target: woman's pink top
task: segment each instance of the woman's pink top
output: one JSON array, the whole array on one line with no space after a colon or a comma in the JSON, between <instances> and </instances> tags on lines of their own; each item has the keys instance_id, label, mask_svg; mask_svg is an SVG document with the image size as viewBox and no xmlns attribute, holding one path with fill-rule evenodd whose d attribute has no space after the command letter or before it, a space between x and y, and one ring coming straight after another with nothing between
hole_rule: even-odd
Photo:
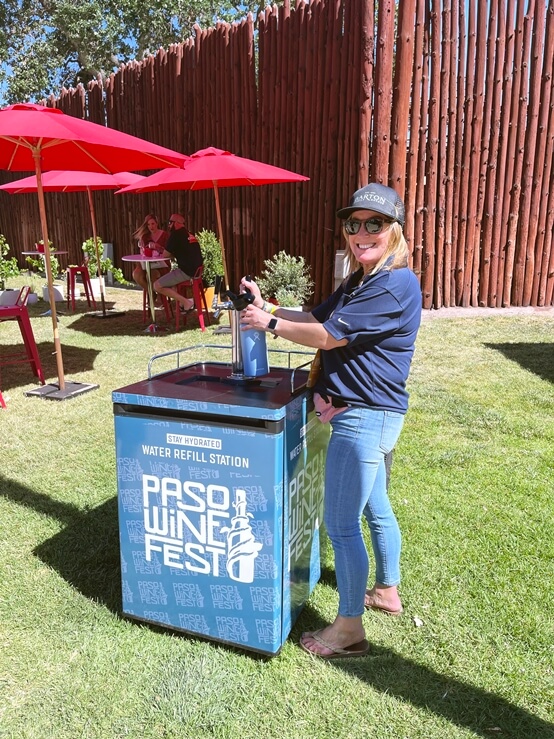
<instances>
[{"instance_id":1,"label":"woman's pink top","mask_svg":"<svg viewBox=\"0 0 554 739\"><path fill-rule=\"evenodd\" d=\"M141 254L144 247L148 247L156 251L161 255L165 249L165 248L169 235L165 230L159 229L157 231L150 233L150 235L146 237L146 240L141 238L138 243ZM150 268L157 269L168 266L164 260L159 262L150 262ZM142 263L143 269L145 268L145 263Z\"/></svg>"}]
</instances>

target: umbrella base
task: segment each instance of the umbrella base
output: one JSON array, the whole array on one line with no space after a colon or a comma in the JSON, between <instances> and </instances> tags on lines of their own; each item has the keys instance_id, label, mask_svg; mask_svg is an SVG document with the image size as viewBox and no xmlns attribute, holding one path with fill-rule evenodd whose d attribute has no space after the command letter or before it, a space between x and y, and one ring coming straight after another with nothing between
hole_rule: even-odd
<instances>
[{"instance_id":1,"label":"umbrella base","mask_svg":"<svg viewBox=\"0 0 554 739\"><path fill-rule=\"evenodd\" d=\"M63 390L60 389L59 384L52 383L41 386L24 394L27 396L33 396L51 400L64 400L72 398L98 388L100 385L75 382L66 382Z\"/></svg>"},{"instance_id":2,"label":"umbrella base","mask_svg":"<svg viewBox=\"0 0 554 739\"><path fill-rule=\"evenodd\" d=\"M105 312L101 311L91 312L85 314L86 316L90 317L101 318L99 319L107 318L111 318L123 315L125 315L125 311L110 310L106 310Z\"/></svg>"},{"instance_id":3,"label":"umbrella base","mask_svg":"<svg viewBox=\"0 0 554 739\"><path fill-rule=\"evenodd\" d=\"M40 314L39 313L39 317L51 317L52 313L51 309L48 309L48 310ZM62 316L66 315L64 313L57 310L56 313L56 317L59 321L58 316Z\"/></svg>"}]
</instances>

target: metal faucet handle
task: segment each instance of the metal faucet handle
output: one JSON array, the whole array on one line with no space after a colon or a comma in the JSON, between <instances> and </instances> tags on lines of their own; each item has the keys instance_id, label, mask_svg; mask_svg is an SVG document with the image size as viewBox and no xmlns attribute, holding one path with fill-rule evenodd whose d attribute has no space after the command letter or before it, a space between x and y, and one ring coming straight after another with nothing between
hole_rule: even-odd
<instances>
[{"instance_id":1,"label":"metal faucet handle","mask_svg":"<svg viewBox=\"0 0 554 739\"><path fill-rule=\"evenodd\" d=\"M245 292L236 295L228 290L226 294L230 299L232 303L235 310L240 311L244 310L249 304L253 303L255 298L251 291L246 287Z\"/></svg>"},{"instance_id":2,"label":"metal faucet handle","mask_svg":"<svg viewBox=\"0 0 554 739\"><path fill-rule=\"evenodd\" d=\"M249 289L245 287L245 292L238 294L228 290L221 292L221 278L216 277L214 289L214 299L212 303L212 309L214 312L214 318L217 319L223 310L235 310L239 312L243 310L250 304L254 302L255 297ZM222 298L227 300L219 302Z\"/></svg>"},{"instance_id":3,"label":"metal faucet handle","mask_svg":"<svg viewBox=\"0 0 554 739\"><path fill-rule=\"evenodd\" d=\"M216 275L214 281L214 294L218 299L221 292L221 288L223 283L223 276L221 275Z\"/></svg>"}]
</instances>

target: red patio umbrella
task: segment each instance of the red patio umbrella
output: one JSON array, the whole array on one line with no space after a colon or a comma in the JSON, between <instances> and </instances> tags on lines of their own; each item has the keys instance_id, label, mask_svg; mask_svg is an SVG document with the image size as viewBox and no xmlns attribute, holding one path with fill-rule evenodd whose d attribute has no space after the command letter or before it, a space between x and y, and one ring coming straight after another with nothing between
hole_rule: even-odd
<instances>
[{"instance_id":1,"label":"red patio umbrella","mask_svg":"<svg viewBox=\"0 0 554 739\"><path fill-rule=\"evenodd\" d=\"M143 170L179 166L187 159L185 155L119 131L65 114L61 110L37 105L20 103L0 110L0 169L12 171L35 171L37 179L37 189L43 241L45 246L45 261L52 316L56 361L59 385L56 389L51 387L40 394L53 399L62 399L84 391L81 383L71 383L74 387L67 389L64 376L63 361L55 306L42 178L42 172L48 170L85 170L111 173L129 170Z\"/></svg>"},{"instance_id":2,"label":"red patio umbrella","mask_svg":"<svg viewBox=\"0 0 554 739\"><path fill-rule=\"evenodd\" d=\"M163 190L193 190L214 189L217 221L224 268L226 289L229 289L218 189L222 187L231 187L305 181L310 178L278 167L238 156L224 150L211 147L198 151L187 158L181 168L160 170L136 184L125 187L115 194L134 192L138 193Z\"/></svg>"},{"instance_id":3,"label":"red patio umbrella","mask_svg":"<svg viewBox=\"0 0 554 739\"><path fill-rule=\"evenodd\" d=\"M92 194L93 190L116 190L124 186L136 183L146 178L141 175L129 172L120 172L113 174L85 171L58 171L54 170L43 173L42 178L42 187L45 192L74 192L87 191L93 234L93 241L96 252L98 276L100 285L102 312L96 316L103 317L118 315L112 311L108 313L105 306L105 293L103 277L100 265L100 257L97 239L96 219ZM37 176L33 175L22 179L2 185L0 189L13 194L38 192Z\"/></svg>"}]
</instances>

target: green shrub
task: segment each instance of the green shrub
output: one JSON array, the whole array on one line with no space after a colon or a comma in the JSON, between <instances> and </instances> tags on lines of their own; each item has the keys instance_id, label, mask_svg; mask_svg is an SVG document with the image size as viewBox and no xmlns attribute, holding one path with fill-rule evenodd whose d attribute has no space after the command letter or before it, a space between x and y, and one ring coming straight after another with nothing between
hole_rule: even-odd
<instances>
[{"instance_id":1,"label":"green shrub","mask_svg":"<svg viewBox=\"0 0 554 739\"><path fill-rule=\"evenodd\" d=\"M289 255L283 250L264 262L265 268L256 280L263 297L267 299L274 299L283 307L290 307L303 305L313 293L314 284L310 277L310 268L303 257L296 257Z\"/></svg>"},{"instance_id":2,"label":"green shrub","mask_svg":"<svg viewBox=\"0 0 554 739\"><path fill-rule=\"evenodd\" d=\"M27 255L26 259L26 263L33 269L41 275L46 276L44 257L39 256L36 258ZM53 279L58 276L60 269L60 265L58 259L54 256L50 256L50 262Z\"/></svg>"},{"instance_id":3,"label":"green shrub","mask_svg":"<svg viewBox=\"0 0 554 739\"><path fill-rule=\"evenodd\" d=\"M203 258L204 263L203 280L205 287L213 286L217 276L223 276L223 260L221 246L216 234L212 231L203 229L195 235L199 243Z\"/></svg>"},{"instance_id":4,"label":"green shrub","mask_svg":"<svg viewBox=\"0 0 554 739\"><path fill-rule=\"evenodd\" d=\"M10 247L5 238L1 233L0 236L0 289L4 289L6 280L11 277L15 277L19 275L20 271L18 266L17 259L14 257L6 260L6 256L10 249Z\"/></svg>"},{"instance_id":5,"label":"green shrub","mask_svg":"<svg viewBox=\"0 0 554 739\"><path fill-rule=\"evenodd\" d=\"M104 249L101 237L97 237L98 254L100 259L100 265L101 273L104 274L111 272L115 280L119 283L125 285L131 284L125 278L121 269L115 267L110 259L103 256ZM98 276L97 258L96 251L94 244L94 238L91 237L82 243L82 249L86 256L87 260L87 264L90 276L94 278Z\"/></svg>"}]
</instances>

